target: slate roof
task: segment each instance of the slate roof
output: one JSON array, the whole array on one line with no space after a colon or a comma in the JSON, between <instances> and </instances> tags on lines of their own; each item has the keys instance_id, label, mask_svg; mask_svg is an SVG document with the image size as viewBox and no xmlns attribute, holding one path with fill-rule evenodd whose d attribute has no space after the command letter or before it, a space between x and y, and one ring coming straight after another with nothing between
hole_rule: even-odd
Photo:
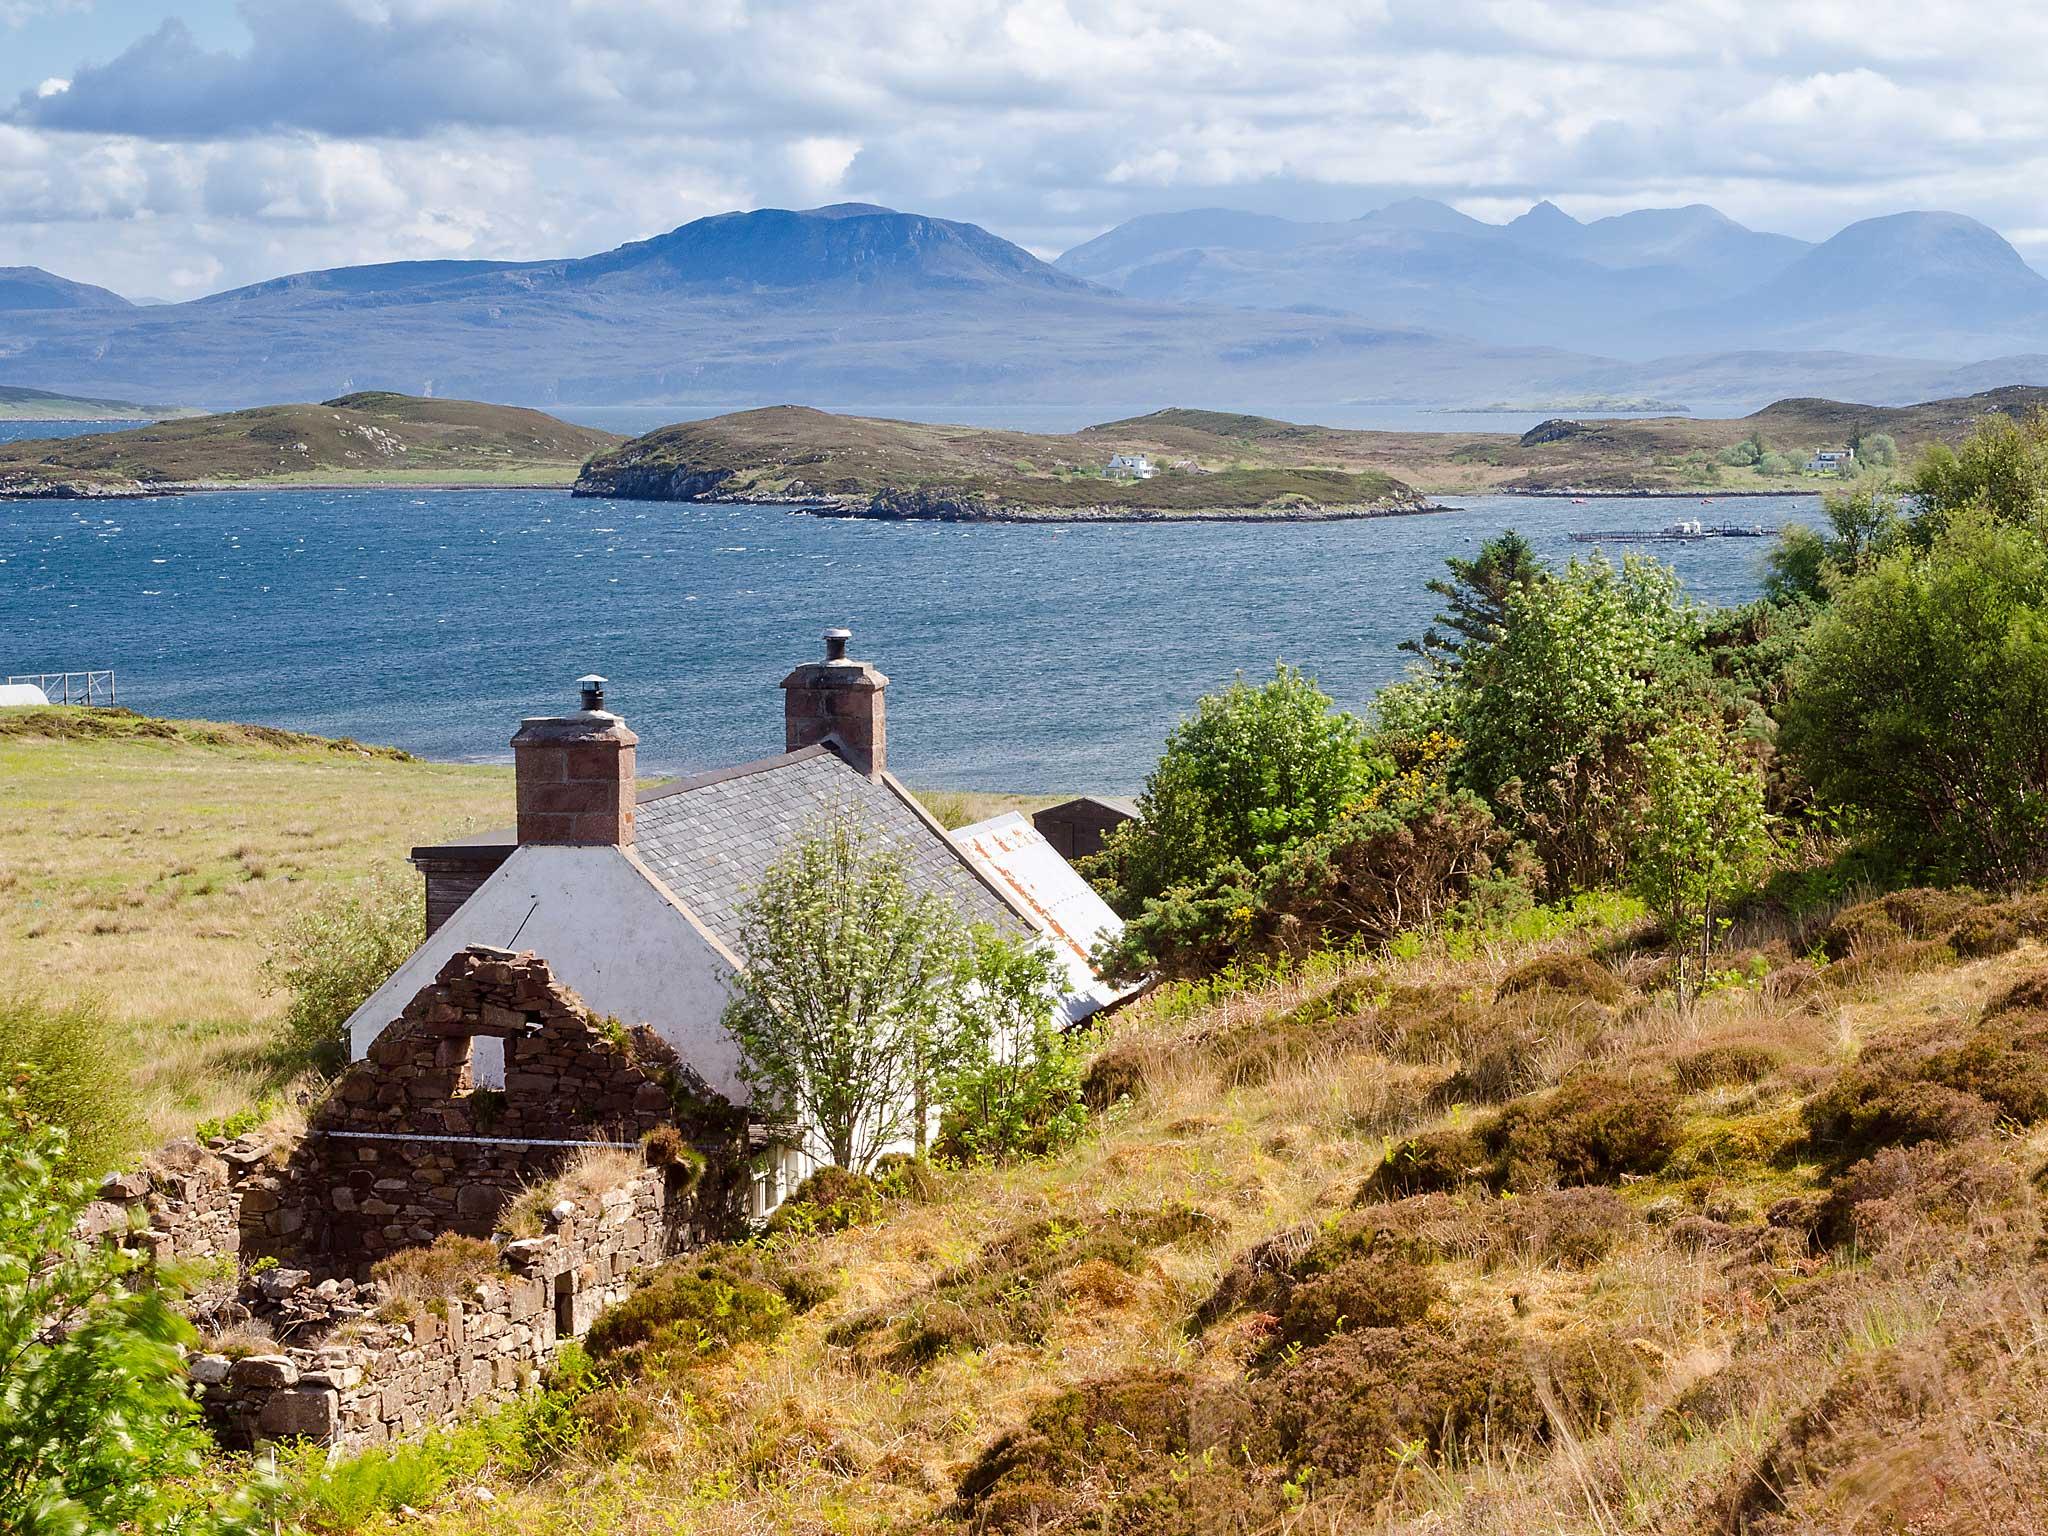
<instances>
[{"instance_id":1,"label":"slate roof","mask_svg":"<svg viewBox=\"0 0 2048 1536\"><path fill-rule=\"evenodd\" d=\"M811 824L841 805L853 813L872 837L899 850L913 888L950 899L968 922L987 922L1012 935L1027 931L1015 910L980 877L942 831L913 809L892 783L868 779L823 745L646 791L637 800L634 852L708 930L738 953L741 909L773 861Z\"/></svg>"}]
</instances>

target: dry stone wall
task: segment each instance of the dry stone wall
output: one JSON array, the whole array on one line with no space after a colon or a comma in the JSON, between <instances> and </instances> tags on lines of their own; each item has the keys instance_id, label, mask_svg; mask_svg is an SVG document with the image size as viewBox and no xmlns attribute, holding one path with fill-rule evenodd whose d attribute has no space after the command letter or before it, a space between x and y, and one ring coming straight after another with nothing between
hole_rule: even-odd
<instances>
[{"instance_id":1,"label":"dry stone wall","mask_svg":"<svg viewBox=\"0 0 2048 1536\"><path fill-rule=\"evenodd\" d=\"M580 1334L601 1309L624 1297L637 1274L663 1261L690 1239L693 1195L677 1170L651 1169L567 1212L541 1237L507 1242L500 1269L464 1295L426 1302L383 1303L365 1316L356 1288L323 1281L334 1298L330 1326L274 1353L246 1355L199 1354L189 1364L208 1416L230 1448L296 1435L353 1452L447 1423L480 1406L504 1402L533 1385L564 1338ZM304 1320L319 1316L309 1274L287 1274L274 1307Z\"/></svg>"},{"instance_id":2,"label":"dry stone wall","mask_svg":"<svg viewBox=\"0 0 2048 1536\"><path fill-rule=\"evenodd\" d=\"M188 1366L208 1415L227 1445L298 1436L350 1450L381 1444L513 1395L536 1380L564 1338L581 1334L601 1309L626 1295L637 1273L731 1231L740 1221L748 1145L745 1117L711 1092L652 1031L596 1019L535 954L474 947L455 955L327 1095L296 1144L175 1142L136 1173L113 1176L81 1220L81 1231L140 1246L159 1259L219 1258L233 1274L192 1304L201 1325L240 1333L240 1349L196 1354ZM458 1296L398 1296L372 1274L379 1260L453 1232L492 1241L500 1263ZM498 1230L507 1205L520 1190L545 1186L595 1144L634 1150L633 1171L604 1192L554 1204L535 1237ZM503 1042L504 1089L478 1089L473 1068L478 1039ZM641 1152L643 1136L665 1127L655 1168Z\"/></svg>"},{"instance_id":3,"label":"dry stone wall","mask_svg":"<svg viewBox=\"0 0 2048 1536\"><path fill-rule=\"evenodd\" d=\"M734 1117L653 1031L595 1018L539 957L478 946L457 953L336 1084L284 1169L250 1189L242 1204L246 1250L361 1278L383 1255L427 1243L442 1231L487 1236L520 1189L544 1183L591 1141L630 1147L655 1127L677 1124L709 1160L728 1152ZM473 1066L478 1039L502 1042L504 1089L476 1087Z\"/></svg>"}]
</instances>

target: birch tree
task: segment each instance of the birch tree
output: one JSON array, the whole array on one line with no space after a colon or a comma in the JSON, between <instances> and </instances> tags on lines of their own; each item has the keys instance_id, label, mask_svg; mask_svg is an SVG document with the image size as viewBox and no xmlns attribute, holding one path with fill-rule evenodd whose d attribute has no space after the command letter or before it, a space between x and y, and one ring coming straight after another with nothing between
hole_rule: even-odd
<instances>
[{"instance_id":1,"label":"birch tree","mask_svg":"<svg viewBox=\"0 0 2048 1536\"><path fill-rule=\"evenodd\" d=\"M968 1026L958 1005L971 957L969 934L947 901L911 890L900 853L872 839L855 816L843 808L824 815L769 869L743 912L741 937L746 963L723 1019L741 1051L740 1073L761 1103L816 1131L836 1166L865 1173L888 1145L909 1135L922 1153L933 1085L955 1067Z\"/></svg>"}]
</instances>

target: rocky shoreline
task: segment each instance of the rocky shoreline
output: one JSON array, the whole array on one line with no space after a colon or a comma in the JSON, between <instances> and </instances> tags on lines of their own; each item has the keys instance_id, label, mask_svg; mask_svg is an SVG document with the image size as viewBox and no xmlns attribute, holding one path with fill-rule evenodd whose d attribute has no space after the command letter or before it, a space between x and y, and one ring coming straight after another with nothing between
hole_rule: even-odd
<instances>
[{"instance_id":1,"label":"rocky shoreline","mask_svg":"<svg viewBox=\"0 0 2048 1536\"><path fill-rule=\"evenodd\" d=\"M723 490L734 471L631 467L580 476L570 493L577 497L775 507L793 514L837 519L978 523L1323 522L1431 514L1451 510L1419 496L1372 503L1202 508L1137 507L1110 502L1089 505L1045 506L998 501L979 494L886 486L871 493L815 491L798 479L776 492Z\"/></svg>"}]
</instances>

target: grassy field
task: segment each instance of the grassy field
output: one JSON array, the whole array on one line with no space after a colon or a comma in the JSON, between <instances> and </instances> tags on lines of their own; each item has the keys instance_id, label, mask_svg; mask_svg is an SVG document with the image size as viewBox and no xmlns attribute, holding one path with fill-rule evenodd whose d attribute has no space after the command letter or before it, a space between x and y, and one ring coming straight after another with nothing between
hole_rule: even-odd
<instances>
[{"instance_id":1,"label":"grassy field","mask_svg":"<svg viewBox=\"0 0 2048 1536\"><path fill-rule=\"evenodd\" d=\"M248 727L158 721L113 711L0 709L0 975L55 1002L97 995L123 1035L112 1047L131 1063L149 1130L155 1138L181 1133L197 1121L243 1108L278 1088L290 1069L269 1055L285 1000L266 990L260 965L280 925L326 893L378 870L411 873L404 856L417 843L510 822L513 795L509 769L423 763L389 752Z\"/></svg>"},{"instance_id":2,"label":"grassy field","mask_svg":"<svg viewBox=\"0 0 2048 1536\"><path fill-rule=\"evenodd\" d=\"M152 1139L181 1134L197 1122L247 1108L281 1087L294 1068L271 1054L287 999L267 989L261 966L273 938L294 914L371 874L416 880L406 856L412 846L512 823L512 780L509 768L428 763L384 749L253 727L155 720L116 710L0 709L0 976L57 1004L96 996L123 1033L116 1049L130 1064ZM1058 798L945 791L923 795L929 810L949 827Z\"/></svg>"},{"instance_id":3,"label":"grassy field","mask_svg":"<svg viewBox=\"0 0 2048 1536\"><path fill-rule=\"evenodd\" d=\"M129 430L0 445L0 490L56 480L88 484L313 483L414 484L570 483L586 458L620 441L614 434L571 425L537 411L459 400L438 400L375 392L348 395L320 404L287 404L177 420Z\"/></svg>"},{"instance_id":4,"label":"grassy field","mask_svg":"<svg viewBox=\"0 0 2048 1536\"><path fill-rule=\"evenodd\" d=\"M1814 1105L1860 1066L1877 1076L1981 1031L2036 1029L2048 958L2038 938L1984 959L1868 923L1832 963L1804 958L1826 928L1763 918L1736 930L1730 964L1753 977L1683 1011L1654 983L1661 961L1637 924L1411 956L1263 984L1161 994L1115 1021L1107 1048L1138 1095L1070 1154L1011 1167L945 1172L927 1202L895 1202L874 1225L787 1242L780 1254L832 1294L773 1341L647 1374L598 1411L625 1439L524 1485L483 1468L429 1512L440 1532L687 1533L1213 1531L1401 1536L1836 1531L2048 1530L2037 1426L2048 1407L2048 1284L2036 1260L2048 1128L1978 1117L1858 1168L1864 1148L1809 1137ZM1374 1172L1407 1137L1482 1127L1501 1109L1570 1147L1559 1083L1606 1083L1597 1116L1667 1115L1664 1147L1638 1171L1563 1190L1539 1173L1501 1193L1376 1190ZM1311 1289L1421 1271L1422 1314L1400 1324L1353 1320L1360 1346L1423 1351L1412 1378L1381 1380ZM1498 1416L1461 1446L1432 1450L1431 1393L1456 1392L1460 1370L1498 1371ZM1294 1477L1259 1437L1260 1414L1327 1441L1328 1473ZM1542 1361L1598 1359L1594 1375L1569 1383ZM1167 1231L1126 1241L1155 1212L1183 1213ZM1916 1140L1880 1118L1859 1134Z\"/></svg>"}]
</instances>

